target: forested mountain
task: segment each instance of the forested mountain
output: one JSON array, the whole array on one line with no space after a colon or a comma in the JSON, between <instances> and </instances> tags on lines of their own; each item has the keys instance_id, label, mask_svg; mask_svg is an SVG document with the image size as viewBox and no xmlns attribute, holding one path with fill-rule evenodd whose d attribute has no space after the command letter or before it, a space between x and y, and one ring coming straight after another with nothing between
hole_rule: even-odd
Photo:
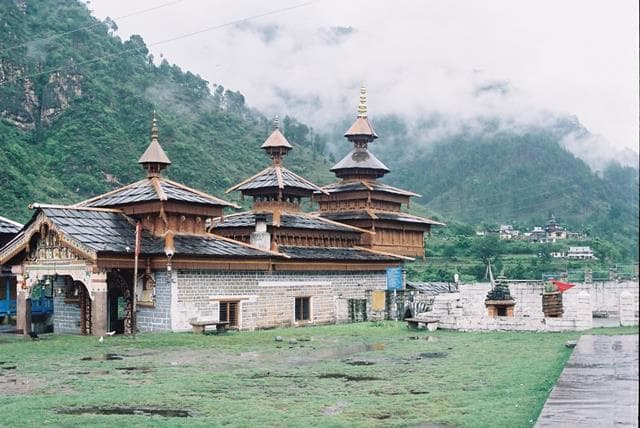
<instances>
[{"instance_id":1,"label":"forested mountain","mask_svg":"<svg viewBox=\"0 0 640 428\"><path fill-rule=\"evenodd\" d=\"M242 93L211 84L189 71L184 71L164 60L157 66L139 35L122 42L114 33L116 22L95 20L84 5L73 0L3 0L0 13L0 214L23 222L30 216L26 206L31 202L72 203L143 177L136 161L148 144L152 110L157 109L161 143L174 164L167 171L169 177L220 196L226 188L265 167L268 160L259 147L271 130L271 116L280 112L258 112L247 107ZM375 116L371 118L380 137L370 148L392 171L384 181L423 194L416 209L448 222L485 223L543 224L551 212L574 231L586 231L619 247L627 259L638 260L638 170L613 164L597 174L560 145L563 137L579 128L575 121L563 118L538 126L512 126L490 117L454 131L440 132L446 119L436 116L412 123L398 116ZM347 153L351 146L341 137L353 118L348 111L333 135L323 136L304 124L288 116L281 120L285 134L296 148L287 159L287 166L320 185L335 179L329 171L333 161Z\"/></svg>"},{"instance_id":2,"label":"forested mountain","mask_svg":"<svg viewBox=\"0 0 640 428\"><path fill-rule=\"evenodd\" d=\"M498 118L487 118L474 121L473 125L452 131L443 132L443 118L435 117L412 124L398 116L381 116L373 119L379 137L370 148L392 171L386 180L391 184L411 189L423 195L416 201L445 220L461 221L472 225L502 223L525 227L545 224L551 213L559 218L564 225L577 232L587 232L590 236L604 238L620 248L631 259L637 259L639 194L638 189L638 169L611 163L602 171L595 172L583 161L561 146L564 137L581 129L576 119L559 117L542 125L515 125L503 122ZM346 122L337 126L332 141L340 139L339 130L345 127ZM339 156L345 149L342 145L331 145Z\"/></svg>"},{"instance_id":3,"label":"forested mountain","mask_svg":"<svg viewBox=\"0 0 640 428\"><path fill-rule=\"evenodd\" d=\"M266 166L268 159L259 148L272 129L272 119L248 108L241 93L216 85L213 91L205 80L164 60L156 67L143 40L137 35L124 42L112 34L115 22L100 22L93 18L83 4L72 0L40 1L5 0L0 9L0 161L0 214L23 221L29 217L27 205L32 202L71 203L139 179L143 174L136 161L148 144L152 111L157 109L161 143L174 165L167 171L168 177L220 196L226 188ZM285 134L296 148L287 160L292 170L316 181L329 182L329 166L319 152L322 142L313 130L291 118L284 117Z\"/></svg>"}]
</instances>

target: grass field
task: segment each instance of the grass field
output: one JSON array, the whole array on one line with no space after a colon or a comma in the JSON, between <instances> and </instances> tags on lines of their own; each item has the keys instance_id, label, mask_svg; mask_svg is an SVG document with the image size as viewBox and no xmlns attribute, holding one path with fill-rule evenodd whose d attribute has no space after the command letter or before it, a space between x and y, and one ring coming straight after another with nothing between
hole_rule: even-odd
<instances>
[{"instance_id":1,"label":"grass field","mask_svg":"<svg viewBox=\"0 0 640 428\"><path fill-rule=\"evenodd\" d=\"M184 333L141 334L135 339L128 337L108 337L101 343L94 337L47 335L38 341L0 335L0 426L221 426L428 426L519 427L532 425L570 354L565 342L579 337L580 333L478 333L409 331L403 323L385 322L247 332L232 332L221 336ZM638 328L600 329L597 334L638 334Z\"/></svg>"}]
</instances>

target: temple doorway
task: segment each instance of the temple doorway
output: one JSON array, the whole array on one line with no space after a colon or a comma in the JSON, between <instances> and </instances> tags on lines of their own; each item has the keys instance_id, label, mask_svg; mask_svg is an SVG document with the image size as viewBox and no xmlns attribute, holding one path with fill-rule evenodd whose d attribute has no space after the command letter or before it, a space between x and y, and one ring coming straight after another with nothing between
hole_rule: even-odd
<instances>
[{"instance_id":1,"label":"temple doorway","mask_svg":"<svg viewBox=\"0 0 640 428\"><path fill-rule=\"evenodd\" d=\"M133 270L119 269L108 273L107 277L108 301L107 305L108 317L108 331L113 331L117 334L132 334L132 294Z\"/></svg>"}]
</instances>

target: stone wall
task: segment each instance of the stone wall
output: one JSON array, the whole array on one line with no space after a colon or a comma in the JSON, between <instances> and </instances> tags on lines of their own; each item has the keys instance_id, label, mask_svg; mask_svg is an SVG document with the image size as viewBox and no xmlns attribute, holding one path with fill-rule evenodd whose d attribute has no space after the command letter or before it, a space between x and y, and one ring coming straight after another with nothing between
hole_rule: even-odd
<instances>
[{"instance_id":1,"label":"stone wall","mask_svg":"<svg viewBox=\"0 0 640 428\"><path fill-rule=\"evenodd\" d=\"M639 297L639 285L638 281L607 281L603 282L600 281L589 284L580 284L579 287L587 289L591 297L592 307L594 312L606 313L615 315L618 314L621 294L627 292L631 297L634 306L638 309Z\"/></svg>"},{"instance_id":2,"label":"stone wall","mask_svg":"<svg viewBox=\"0 0 640 428\"><path fill-rule=\"evenodd\" d=\"M354 299L368 299L367 291L386 289L386 276L384 271L360 272L274 272L182 270L174 273L172 280L171 329L175 331L187 330L191 328L189 320L194 318L218 320L219 314L219 301L231 300L239 301L239 329L269 328L270 327L345 322L349 321L349 300ZM295 297L309 297L311 306L310 321L296 322L294 315ZM367 309L368 319L375 319L380 316Z\"/></svg>"},{"instance_id":3,"label":"stone wall","mask_svg":"<svg viewBox=\"0 0 640 428\"><path fill-rule=\"evenodd\" d=\"M162 331L171 330L171 304L172 292L167 273L163 271L155 272L156 290L154 307L139 306L137 313L137 327L140 332Z\"/></svg>"},{"instance_id":4,"label":"stone wall","mask_svg":"<svg viewBox=\"0 0 640 428\"><path fill-rule=\"evenodd\" d=\"M55 333L63 333L80 334L80 308L78 303L65 303L65 297L63 296L54 296L53 301L54 312L53 313L53 327Z\"/></svg>"},{"instance_id":5,"label":"stone wall","mask_svg":"<svg viewBox=\"0 0 640 428\"><path fill-rule=\"evenodd\" d=\"M490 287L489 283L461 284L458 293L441 294L435 297L431 311L421 315L439 318L439 327L444 329L467 330L543 331L585 330L592 327L591 296L580 287L575 287L563 293L563 304L564 312L561 318L544 317L542 310L542 299L543 283L513 283L509 285L511 296L515 299L514 317L503 316L495 317L490 317L484 302Z\"/></svg>"}]
</instances>

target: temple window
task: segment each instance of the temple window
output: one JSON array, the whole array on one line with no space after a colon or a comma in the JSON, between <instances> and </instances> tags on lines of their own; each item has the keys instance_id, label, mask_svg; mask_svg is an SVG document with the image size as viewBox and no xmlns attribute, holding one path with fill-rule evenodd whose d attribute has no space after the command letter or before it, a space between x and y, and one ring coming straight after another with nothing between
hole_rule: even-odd
<instances>
[{"instance_id":1,"label":"temple window","mask_svg":"<svg viewBox=\"0 0 640 428\"><path fill-rule=\"evenodd\" d=\"M306 321L310 320L310 297L295 297L295 321Z\"/></svg>"}]
</instances>

